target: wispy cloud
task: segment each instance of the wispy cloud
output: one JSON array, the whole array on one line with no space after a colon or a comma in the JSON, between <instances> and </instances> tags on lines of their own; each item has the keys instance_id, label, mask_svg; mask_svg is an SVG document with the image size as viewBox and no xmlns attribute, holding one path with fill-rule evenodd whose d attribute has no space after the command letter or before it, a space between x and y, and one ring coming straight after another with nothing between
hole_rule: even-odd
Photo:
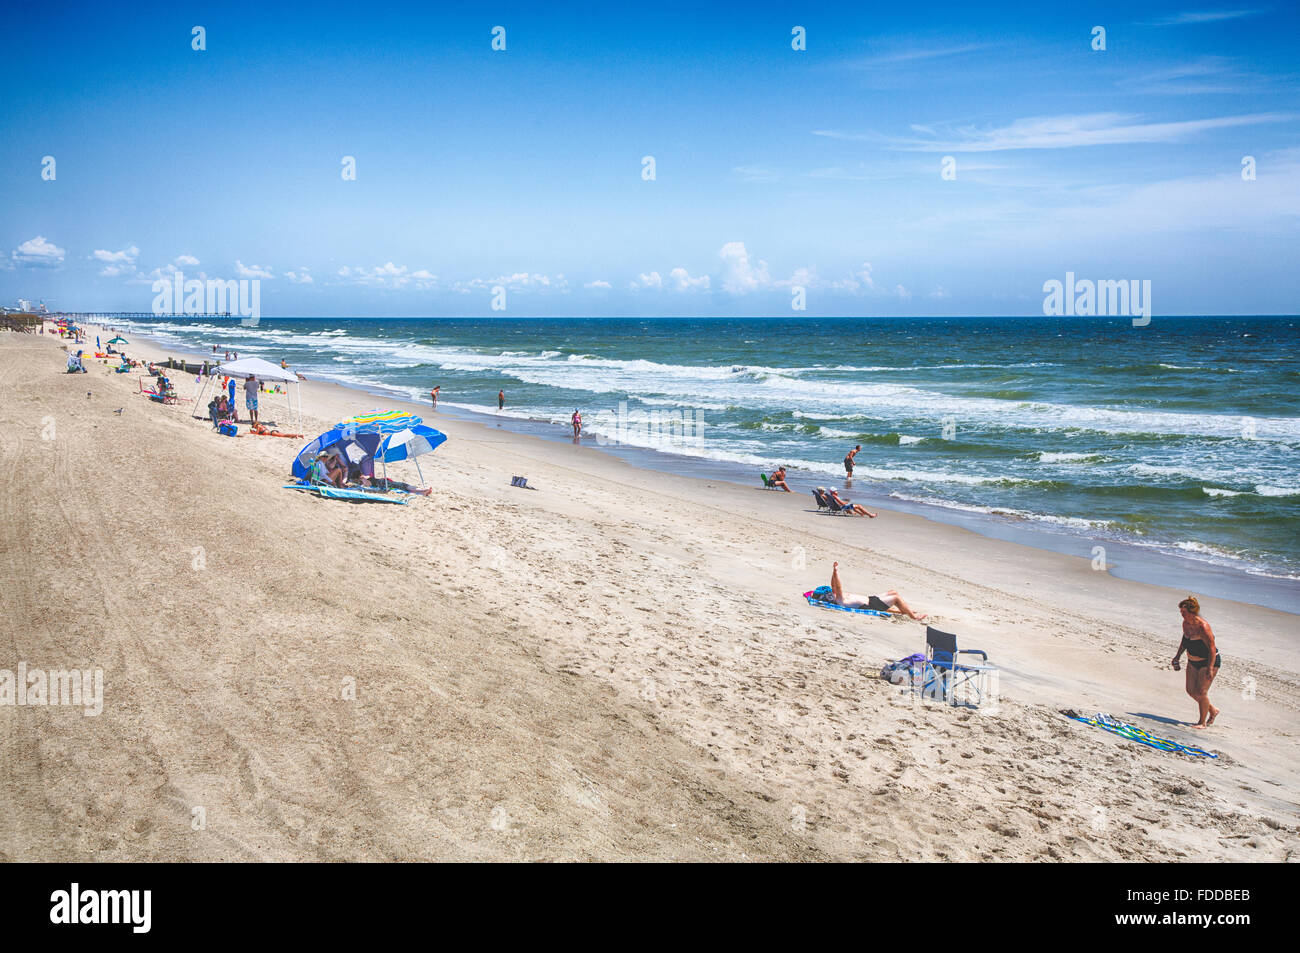
<instances>
[{"instance_id":1,"label":"wispy cloud","mask_svg":"<svg viewBox=\"0 0 1300 953\"><path fill-rule=\"evenodd\" d=\"M1183 12L1170 16L1148 21L1148 25L1164 26L1191 25L1218 22L1249 17L1257 15L1265 11L1258 9L1245 9L1243 10L1196 11Z\"/></svg>"},{"instance_id":2,"label":"wispy cloud","mask_svg":"<svg viewBox=\"0 0 1300 953\"><path fill-rule=\"evenodd\" d=\"M437 277L425 269L411 270L405 265L400 266L390 261L376 267L355 266L341 266L336 273L336 279L345 283L377 288L403 289L407 288L426 289L432 288L437 283ZM307 281L301 280L307 269L300 269L295 273L299 277L289 279L298 283L310 283L311 276L307 275Z\"/></svg>"},{"instance_id":3,"label":"wispy cloud","mask_svg":"<svg viewBox=\"0 0 1300 953\"><path fill-rule=\"evenodd\" d=\"M764 165L747 165L732 168L732 173L744 181L751 182L774 182L780 179L780 175L776 170Z\"/></svg>"},{"instance_id":4,"label":"wispy cloud","mask_svg":"<svg viewBox=\"0 0 1300 953\"><path fill-rule=\"evenodd\" d=\"M1115 83L1119 88L1135 93L1181 95L1199 95L1221 93L1236 93L1246 91L1245 76L1236 69L1230 59L1217 56L1206 56L1192 61L1179 63L1166 68L1122 78ZM1255 85L1262 81L1259 77L1251 77Z\"/></svg>"},{"instance_id":5,"label":"wispy cloud","mask_svg":"<svg viewBox=\"0 0 1300 953\"><path fill-rule=\"evenodd\" d=\"M953 46L917 46L897 49L887 52L868 56L849 61L846 65L851 68L860 69L871 69L881 67L892 67L912 62L957 56L989 48L990 44L982 43L967 43Z\"/></svg>"},{"instance_id":6,"label":"wispy cloud","mask_svg":"<svg viewBox=\"0 0 1300 953\"><path fill-rule=\"evenodd\" d=\"M272 279L274 276L270 268L256 265L246 266L242 262L236 259L235 268L237 276L242 279Z\"/></svg>"},{"instance_id":7,"label":"wispy cloud","mask_svg":"<svg viewBox=\"0 0 1300 953\"><path fill-rule=\"evenodd\" d=\"M893 148L906 151L949 152L987 152L1032 149L1058 149L1105 145L1178 142L1204 132L1220 129L1289 121L1296 117L1292 113L1262 113L1170 122L1150 123L1135 121L1137 117L1119 113L1086 114L1023 118L1003 126L983 129L963 127L949 131L946 138L935 140L911 138L889 140ZM840 134L833 138L876 138L875 134L862 135ZM825 131L814 131L814 135L830 135Z\"/></svg>"},{"instance_id":8,"label":"wispy cloud","mask_svg":"<svg viewBox=\"0 0 1300 953\"><path fill-rule=\"evenodd\" d=\"M489 290L500 287L510 291L549 292L569 293L570 287L563 273L552 276L539 273L517 272L509 275L501 275L494 278L476 278L465 281L458 281L453 286L457 292L464 293L481 290Z\"/></svg>"},{"instance_id":9,"label":"wispy cloud","mask_svg":"<svg viewBox=\"0 0 1300 953\"><path fill-rule=\"evenodd\" d=\"M99 275L105 277L119 277L123 275L132 275L135 271L135 262L141 249L133 245L125 249L114 251L98 249L92 253L92 259L105 263Z\"/></svg>"}]
</instances>

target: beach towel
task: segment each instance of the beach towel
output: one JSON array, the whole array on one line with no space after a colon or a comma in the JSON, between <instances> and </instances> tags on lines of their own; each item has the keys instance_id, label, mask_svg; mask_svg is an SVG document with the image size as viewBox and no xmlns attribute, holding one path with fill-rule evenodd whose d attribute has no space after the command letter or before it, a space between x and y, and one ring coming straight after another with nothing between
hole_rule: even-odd
<instances>
[{"instance_id":1,"label":"beach towel","mask_svg":"<svg viewBox=\"0 0 1300 953\"><path fill-rule=\"evenodd\" d=\"M1216 755L1196 747L1182 744L1172 740L1154 737L1139 727L1117 720L1104 713L1099 713L1090 716L1082 715L1071 710L1061 712L1067 717L1107 731L1132 741L1161 750L1218 759Z\"/></svg>"},{"instance_id":2,"label":"beach towel","mask_svg":"<svg viewBox=\"0 0 1300 953\"><path fill-rule=\"evenodd\" d=\"M846 612L886 618L891 618L891 613L871 609L846 607L836 603L817 598L814 590L802 594L809 604L817 607Z\"/></svg>"},{"instance_id":3,"label":"beach towel","mask_svg":"<svg viewBox=\"0 0 1300 953\"><path fill-rule=\"evenodd\" d=\"M397 498L374 492L351 488L341 489L336 487L301 483L283 485L282 488L309 491L326 498L371 502L392 503L406 505L409 501L405 499Z\"/></svg>"}]
</instances>

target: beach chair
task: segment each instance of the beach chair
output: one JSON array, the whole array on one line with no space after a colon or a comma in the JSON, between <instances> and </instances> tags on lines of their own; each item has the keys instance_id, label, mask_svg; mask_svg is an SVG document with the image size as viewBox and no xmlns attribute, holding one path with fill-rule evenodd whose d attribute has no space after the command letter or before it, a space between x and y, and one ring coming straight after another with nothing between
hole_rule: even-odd
<instances>
[{"instance_id":1,"label":"beach chair","mask_svg":"<svg viewBox=\"0 0 1300 953\"><path fill-rule=\"evenodd\" d=\"M987 664L988 654L982 650L958 650L956 635L927 626L926 635L926 653L921 675L921 689L923 694L940 699L954 706L958 705L959 690L964 699L963 703L977 708L989 693L990 673L997 673L997 667ZM971 665L961 663L958 658L962 653L980 657L983 664Z\"/></svg>"},{"instance_id":2,"label":"beach chair","mask_svg":"<svg viewBox=\"0 0 1300 953\"><path fill-rule=\"evenodd\" d=\"M852 508L852 502L848 501L843 505L837 503L828 491L825 495L826 504L829 510L833 515L841 515L852 516L856 515Z\"/></svg>"},{"instance_id":3,"label":"beach chair","mask_svg":"<svg viewBox=\"0 0 1300 953\"><path fill-rule=\"evenodd\" d=\"M821 487L817 487L811 491L817 504L818 511L825 509L829 510L829 504L825 496L825 490Z\"/></svg>"}]
</instances>

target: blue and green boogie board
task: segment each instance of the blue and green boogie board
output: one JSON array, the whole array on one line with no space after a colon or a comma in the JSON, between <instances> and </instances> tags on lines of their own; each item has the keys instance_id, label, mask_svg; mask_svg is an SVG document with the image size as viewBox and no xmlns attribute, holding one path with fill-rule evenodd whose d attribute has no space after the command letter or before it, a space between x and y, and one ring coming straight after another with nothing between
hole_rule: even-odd
<instances>
[{"instance_id":1,"label":"blue and green boogie board","mask_svg":"<svg viewBox=\"0 0 1300 953\"><path fill-rule=\"evenodd\" d=\"M299 483L282 486L282 488L309 491L325 498L357 501L390 503L406 505L409 500L358 489L342 489L335 487Z\"/></svg>"}]
</instances>

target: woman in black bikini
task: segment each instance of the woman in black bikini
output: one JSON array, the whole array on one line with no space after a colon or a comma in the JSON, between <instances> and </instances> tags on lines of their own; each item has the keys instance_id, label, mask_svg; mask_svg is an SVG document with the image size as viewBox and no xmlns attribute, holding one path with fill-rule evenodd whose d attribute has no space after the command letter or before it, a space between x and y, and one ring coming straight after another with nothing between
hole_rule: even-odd
<instances>
[{"instance_id":1,"label":"woman in black bikini","mask_svg":"<svg viewBox=\"0 0 1300 953\"><path fill-rule=\"evenodd\" d=\"M1222 661L1210 624L1200 616L1198 599L1190 596L1178 603L1183 621L1183 637L1173 661L1173 668L1178 671L1180 658L1186 650L1188 657L1188 667L1186 675L1186 693L1197 702L1199 709L1199 721L1191 727L1198 728L1209 727L1220 712L1208 700L1208 691L1219 671Z\"/></svg>"},{"instance_id":2,"label":"woman in black bikini","mask_svg":"<svg viewBox=\"0 0 1300 953\"><path fill-rule=\"evenodd\" d=\"M844 592L838 570L838 562L834 562L831 579L832 597L829 601L847 608L861 608L890 613L900 613L918 621L925 621L929 616L916 613L903 599L896 589L889 589L879 595L874 595L864 598L860 595Z\"/></svg>"}]
</instances>

